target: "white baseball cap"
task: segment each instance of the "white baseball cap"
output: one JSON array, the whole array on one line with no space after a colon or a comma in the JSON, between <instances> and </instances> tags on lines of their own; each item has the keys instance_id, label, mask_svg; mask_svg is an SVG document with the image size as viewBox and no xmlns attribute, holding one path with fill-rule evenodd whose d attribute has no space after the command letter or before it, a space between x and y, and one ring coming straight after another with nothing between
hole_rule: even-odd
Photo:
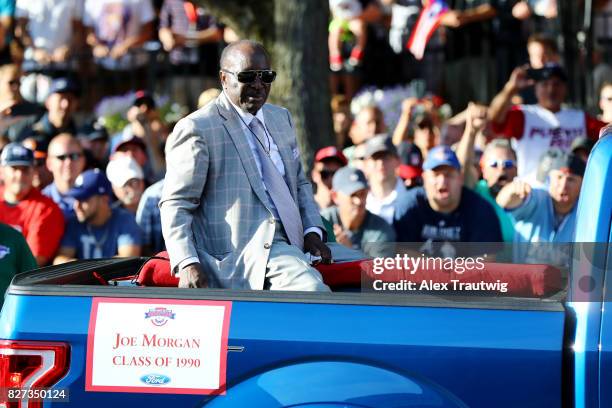
<instances>
[{"instance_id":1,"label":"white baseball cap","mask_svg":"<svg viewBox=\"0 0 612 408\"><path fill-rule=\"evenodd\" d=\"M113 158L108 164L106 171L107 176L109 180L114 187L123 187L130 179L144 179L144 174L140 165L130 156L123 155Z\"/></svg>"}]
</instances>

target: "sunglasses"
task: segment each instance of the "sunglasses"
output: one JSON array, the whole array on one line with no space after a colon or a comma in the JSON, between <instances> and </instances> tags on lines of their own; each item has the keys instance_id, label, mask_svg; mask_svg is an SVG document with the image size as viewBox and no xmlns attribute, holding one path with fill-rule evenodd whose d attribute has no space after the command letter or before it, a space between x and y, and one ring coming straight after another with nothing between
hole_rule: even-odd
<instances>
[{"instance_id":1,"label":"sunglasses","mask_svg":"<svg viewBox=\"0 0 612 408\"><path fill-rule=\"evenodd\" d=\"M320 174L323 179L328 179L332 177L333 177L336 172L336 170L325 170L325 169L320 171Z\"/></svg>"},{"instance_id":2,"label":"sunglasses","mask_svg":"<svg viewBox=\"0 0 612 408\"><path fill-rule=\"evenodd\" d=\"M66 153L68 154L55 155L54 157L61 161L66 161L64 160L70 159L71 161L75 161L82 157L82 154L80 153Z\"/></svg>"},{"instance_id":3,"label":"sunglasses","mask_svg":"<svg viewBox=\"0 0 612 408\"><path fill-rule=\"evenodd\" d=\"M488 162L488 166L493 168L497 168L510 169L516 167L516 162L513 160L491 160Z\"/></svg>"},{"instance_id":4,"label":"sunglasses","mask_svg":"<svg viewBox=\"0 0 612 408\"><path fill-rule=\"evenodd\" d=\"M241 83L248 84L254 83L258 77L262 82L266 84L270 84L274 81L276 76L276 72L272 70L250 70L246 71L234 72L222 69L221 71L231 74L236 76L237 80Z\"/></svg>"},{"instance_id":5,"label":"sunglasses","mask_svg":"<svg viewBox=\"0 0 612 408\"><path fill-rule=\"evenodd\" d=\"M9 80L8 83L10 86L19 86L21 82L20 79L12 79L14 80Z\"/></svg>"}]
</instances>

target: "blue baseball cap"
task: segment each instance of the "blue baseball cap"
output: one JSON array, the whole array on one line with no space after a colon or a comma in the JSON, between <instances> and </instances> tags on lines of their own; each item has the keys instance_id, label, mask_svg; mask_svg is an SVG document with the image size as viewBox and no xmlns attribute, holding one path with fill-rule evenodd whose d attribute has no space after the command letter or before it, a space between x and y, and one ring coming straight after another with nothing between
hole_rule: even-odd
<instances>
[{"instance_id":1,"label":"blue baseball cap","mask_svg":"<svg viewBox=\"0 0 612 408\"><path fill-rule=\"evenodd\" d=\"M350 196L356 192L363 189L368 189L368 183L366 177L362 171L346 165L338 170L333 177L332 182L332 188L333 190Z\"/></svg>"},{"instance_id":2,"label":"blue baseball cap","mask_svg":"<svg viewBox=\"0 0 612 408\"><path fill-rule=\"evenodd\" d=\"M0 157L0 165L5 166L33 166L34 162L34 155L33 151L22 145L18 143L8 143L4 148Z\"/></svg>"},{"instance_id":3,"label":"blue baseball cap","mask_svg":"<svg viewBox=\"0 0 612 408\"><path fill-rule=\"evenodd\" d=\"M81 90L79 85L76 80L70 78L64 77L60 77L62 78L57 78L53 80L51 84L48 92L48 96L55 93L71 93L77 96L80 95Z\"/></svg>"},{"instance_id":4,"label":"blue baseball cap","mask_svg":"<svg viewBox=\"0 0 612 408\"><path fill-rule=\"evenodd\" d=\"M461 165L455 153L449 146L444 145L440 145L431 149L428 153L425 161L423 164L423 170L431 170L441 166L449 166L461 171Z\"/></svg>"},{"instance_id":5,"label":"blue baseball cap","mask_svg":"<svg viewBox=\"0 0 612 408\"><path fill-rule=\"evenodd\" d=\"M75 181L74 187L70 189L66 195L80 201L84 201L95 195L108 195L110 196L112 189L111 185L106 176L100 169L91 169L93 170L88 170L80 174Z\"/></svg>"}]
</instances>

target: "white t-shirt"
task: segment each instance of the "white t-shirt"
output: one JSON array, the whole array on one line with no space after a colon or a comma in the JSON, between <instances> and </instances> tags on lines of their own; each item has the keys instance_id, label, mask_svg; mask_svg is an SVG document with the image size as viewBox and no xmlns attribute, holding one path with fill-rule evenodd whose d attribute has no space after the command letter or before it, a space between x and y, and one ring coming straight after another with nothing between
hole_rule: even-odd
<instances>
[{"instance_id":1,"label":"white t-shirt","mask_svg":"<svg viewBox=\"0 0 612 408\"><path fill-rule=\"evenodd\" d=\"M574 138L587 136L585 115L583 111L572 109L563 109L558 112L554 113L537 105L521 105L520 109L524 116L524 128L522 137L515 142L518 166L518 177L527 181L535 181L539 163L542 156L548 149L556 147L564 151L569 151Z\"/></svg>"},{"instance_id":2,"label":"white t-shirt","mask_svg":"<svg viewBox=\"0 0 612 408\"><path fill-rule=\"evenodd\" d=\"M366 201L366 209L370 212L381 217L392 226L397 202L403 195L407 194L407 190L402 180L398 178L396 184L395 189L387 196L381 199L377 198L370 192L368 193Z\"/></svg>"},{"instance_id":3,"label":"white t-shirt","mask_svg":"<svg viewBox=\"0 0 612 408\"><path fill-rule=\"evenodd\" d=\"M34 47L44 49L48 52L52 53L61 46L70 46L73 33L73 29L72 22L81 20L82 16L82 2L77 0L17 0L15 14L17 18L24 18L28 19L28 24L27 29L29 34L33 41Z\"/></svg>"},{"instance_id":4,"label":"white t-shirt","mask_svg":"<svg viewBox=\"0 0 612 408\"><path fill-rule=\"evenodd\" d=\"M155 16L151 0L85 0L83 20L85 26L93 28L97 38L110 48L130 37L137 36L144 25L153 21ZM129 69L146 63L146 54L138 53L136 57L132 55L127 55L118 60L112 60L106 57L98 62L108 69Z\"/></svg>"}]
</instances>

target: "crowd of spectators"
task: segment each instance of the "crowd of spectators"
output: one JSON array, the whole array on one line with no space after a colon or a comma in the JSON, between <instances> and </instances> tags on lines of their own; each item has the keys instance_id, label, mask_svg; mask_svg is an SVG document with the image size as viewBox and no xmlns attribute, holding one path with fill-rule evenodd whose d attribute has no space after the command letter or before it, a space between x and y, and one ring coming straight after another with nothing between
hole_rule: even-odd
<instances>
[{"instance_id":1,"label":"crowd of spectators","mask_svg":"<svg viewBox=\"0 0 612 408\"><path fill-rule=\"evenodd\" d=\"M598 116L585 113L584 107L567 108L568 78L559 45L556 0L447 0L449 8L429 42L422 59L416 59L404 46L426 2L419 0L330 0L329 59L334 134L333 143L317 152L310 176L315 188L315 198L331 234L341 244L368 252L368 243L457 241L566 242L570 239L586 159L602 125L612 122L612 71L605 63L605 49L598 50ZM75 259L154 254L164 249L158 206L165 174L164 143L174 124L163 116L159 94L191 111L217 97L219 52L233 34L198 4L185 0L5 0L0 1L0 263L10 273ZM418 93L398 102L399 120L391 124L382 107L374 103L356 109L352 102L364 86L384 86L417 82ZM120 129L109 125L93 107L106 96L129 94ZM155 73L154 89L143 91L151 77L151 57L164 62ZM441 108L446 102L457 114L449 118ZM597 3L597 10L609 10L611 1ZM1 224L8 224L23 235L24 240Z\"/></svg>"}]
</instances>

